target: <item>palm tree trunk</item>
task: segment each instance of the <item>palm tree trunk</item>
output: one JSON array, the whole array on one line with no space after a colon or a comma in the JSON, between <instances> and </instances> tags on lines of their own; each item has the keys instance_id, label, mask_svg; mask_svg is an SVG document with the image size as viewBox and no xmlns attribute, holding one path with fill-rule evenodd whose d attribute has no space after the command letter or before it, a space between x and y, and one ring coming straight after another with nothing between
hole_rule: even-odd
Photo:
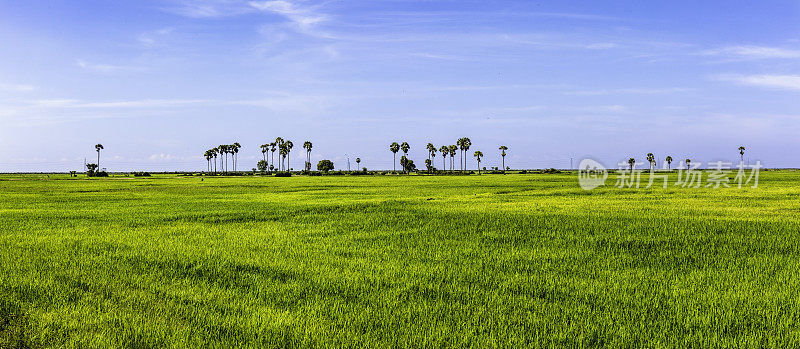
<instances>
[{"instance_id":1,"label":"palm tree trunk","mask_svg":"<svg viewBox=\"0 0 800 349\"><path fill-rule=\"evenodd\" d=\"M97 153L97 157L98 173L100 170L100 152L98 149Z\"/></svg>"},{"instance_id":2,"label":"palm tree trunk","mask_svg":"<svg viewBox=\"0 0 800 349\"><path fill-rule=\"evenodd\" d=\"M504 164L504 156L502 156L502 169L504 174L506 172L506 168Z\"/></svg>"}]
</instances>

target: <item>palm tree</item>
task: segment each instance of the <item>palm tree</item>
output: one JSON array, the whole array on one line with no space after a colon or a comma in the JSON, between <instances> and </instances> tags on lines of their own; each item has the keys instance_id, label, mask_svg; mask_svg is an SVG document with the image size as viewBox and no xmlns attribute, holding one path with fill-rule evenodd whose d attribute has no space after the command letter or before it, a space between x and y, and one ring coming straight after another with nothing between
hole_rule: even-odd
<instances>
[{"instance_id":1,"label":"palm tree","mask_svg":"<svg viewBox=\"0 0 800 349\"><path fill-rule=\"evenodd\" d=\"M434 146L430 152L431 158L431 166L433 170L433 163L435 160L437 150Z\"/></svg>"},{"instance_id":2,"label":"palm tree","mask_svg":"<svg viewBox=\"0 0 800 349\"><path fill-rule=\"evenodd\" d=\"M97 162L98 170L100 170L100 150L104 149L104 148L102 144L96 144L95 147L97 154Z\"/></svg>"},{"instance_id":3,"label":"palm tree","mask_svg":"<svg viewBox=\"0 0 800 349\"><path fill-rule=\"evenodd\" d=\"M214 159L214 171L216 174L217 170L217 160L219 152L218 148L213 148L211 149Z\"/></svg>"},{"instance_id":4,"label":"palm tree","mask_svg":"<svg viewBox=\"0 0 800 349\"><path fill-rule=\"evenodd\" d=\"M671 156L667 156L665 159L668 164L668 170L672 171L671 170L671 163L673 160L673 158Z\"/></svg>"},{"instance_id":5,"label":"palm tree","mask_svg":"<svg viewBox=\"0 0 800 349\"><path fill-rule=\"evenodd\" d=\"M358 167L360 167L361 158L360 160L360 158L356 158L355 162L356 161L358 165Z\"/></svg>"},{"instance_id":6,"label":"palm tree","mask_svg":"<svg viewBox=\"0 0 800 349\"><path fill-rule=\"evenodd\" d=\"M655 158L653 153L648 153L646 156L647 161L649 162L651 171L653 170L653 166L655 161Z\"/></svg>"},{"instance_id":7,"label":"palm tree","mask_svg":"<svg viewBox=\"0 0 800 349\"><path fill-rule=\"evenodd\" d=\"M238 142L235 142L232 146L232 150L233 152L232 157L234 157L235 156L233 164L234 164L234 172L236 171L236 167L238 162L238 153L241 146Z\"/></svg>"},{"instance_id":8,"label":"palm tree","mask_svg":"<svg viewBox=\"0 0 800 349\"><path fill-rule=\"evenodd\" d=\"M463 140L461 145L463 153L462 154L462 159L469 149L471 145L471 141L469 138L465 137L461 139ZM463 171L467 170L467 166L466 159L464 159L463 162Z\"/></svg>"},{"instance_id":9,"label":"palm tree","mask_svg":"<svg viewBox=\"0 0 800 349\"><path fill-rule=\"evenodd\" d=\"M305 167L306 170L310 170L311 166L310 157L310 155L313 145L310 141L305 141L303 145L303 147L306 151L307 155L307 159Z\"/></svg>"},{"instance_id":10,"label":"palm tree","mask_svg":"<svg viewBox=\"0 0 800 349\"><path fill-rule=\"evenodd\" d=\"M291 170L290 165L290 153L293 147L293 143L289 140L287 140L285 144L286 146L286 158L287 164L286 168L287 170Z\"/></svg>"},{"instance_id":11,"label":"palm tree","mask_svg":"<svg viewBox=\"0 0 800 349\"><path fill-rule=\"evenodd\" d=\"M456 145L458 146L460 158L460 170L463 170L463 148L464 138L462 137L457 140Z\"/></svg>"},{"instance_id":12,"label":"palm tree","mask_svg":"<svg viewBox=\"0 0 800 349\"><path fill-rule=\"evenodd\" d=\"M628 161L628 163L630 167L631 172L632 172L636 161L635 160L634 158L629 158Z\"/></svg>"},{"instance_id":13,"label":"palm tree","mask_svg":"<svg viewBox=\"0 0 800 349\"><path fill-rule=\"evenodd\" d=\"M456 150L460 149L459 148L457 145L450 145L449 148L449 152L451 160L451 172L453 172L454 168L454 158L456 154Z\"/></svg>"},{"instance_id":14,"label":"palm tree","mask_svg":"<svg viewBox=\"0 0 800 349\"><path fill-rule=\"evenodd\" d=\"M288 153L287 148L285 144L282 144L280 147L279 152L279 156L281 160L280 163L281 169L282 171L284 167L283 165L285 160Z\"/></svg>"},{"instance_id":15,"label":"palm tree","mask_svg":"<svg viewBox=\"0 0 800 349\"><path fill-rule=\"evenodd\" d=\"M687 170L691 169L690 168L691 159L687 158L686 160L685 158L685 162L687 166Z\"/></svg>"},{"instance_id":16,"label":"palm tree","mask_svg":"<svg viewBox=\"0 0 800 349\"><path fill-rule=\"evenodd\" d=\"M284 140L282 137L277 137L275 141L277 147L279 152L279 161L280 159L279 166L279 171L282 170L282 166L283 162L281 159L281 154L280 150L281 150L285 141Z\"/></svg>"},{"instance_id":17,"label":"palm tree","mask_svg":"<svg viewBox=\"0 0 800 349\"><path fill-rule=\"evenodd\" d=\"M212 155L211 157L211 152L210 150L206 150L204 154L205 159L206 157L207 165L207 171L210 172L211 170L211 164L210 159L214 157Z\"/></svg>"},{"instance_id":18,"label":"palm tree","mask_svg":"<svg viewBox=\"0 0 800 349\"><path fill-rule=\"evenodd\" d=\"M443 161L443 165L442 170L445 171L446 169L446 160L447 156L449 153L449 147L445 145L444 145L439 148L439 151L442 155Z\"/></svg>"},{"instance_id":19,"label":"palm tree","mask_svg":"<svg viewBox=\"0 0 800 349\"><path fill-rule=\"evenodd\" d=\"M410 146L407 142L404 142L400 145L400 149L403 151L404 155L404 156L408 157L408 152L410 148Z\"/></svg>"},{"instance_id":20,"label":"palm tree","mask_svg":"<svg viewBox=\"0 0 800 349\"><path fill-rule=\"evenodd\" d=\"M502 164L503 173L507 172L506 171L505 168L504 159L507 154L506 155L506 150L508 150L508 147L503 145L502 145L498 148L501 152Z\"/></svg>"},{"instance_id":21,"label":"palm tree","mask_svg":"<svg viewBox=\"0 0 800 349\"><path fill-rule=\"evenodd\" d=\"M271 161L272 165L272 169L274 169L274 156L277 149L276 145L278 144L275 142L273 142L269 144L271 148L270 148L272 159Z\"/></svg>"},{"instance_id":22,"label":"palm tree","mask_svg":"<svg viewBox=\"0 0 800 349\"><path fill-rule=\"evenodd\" d=\"M431 159L431 154L435 153L436 151L436 147L431 143L427 143L426 148L428 152L428 159Z\"/></svg>"},{"instance_id":23,"label":"palm tree","mask_svg":"<svg viewBox=\"0 0 800 349\"><path fill-rule=\"evenodd\" d=\"M266 163L266 155L265 155L268 150L269 145L267 144L263 144L259 147L261 148L262 156L263 159Z\"/></svg>"},{"instance_id":24,"label":"palm tree","mask_svg":"<svg viewBox=\"0 0 800 349\"><path fill-rule=\"evenodd\" d=\"M225 145L219 145L217 148L219 153L224 157L220 159L220 169L222 172L226 172L226 169L225 165L227 157L227 146Z\"/></svg>"},{"instance_id":25,"label":"palm tree","mask_svg":"<svg viewBox=\"0 0 800 349\"><path fill-rule=\"evenodd\" d=\"M745 151L745 147L744 146L740 146L738 149L740 154L741 159L741 163L745 163L743 161L743 155Z\"/></svg>"},{"instance_id":26,"label":"palm tree","mask_svg":"<svg viewBox=\"0 0 800 349\"><path fill-rule=\"evenodd\" d=\"M475 151L473 155L477 159L478 173L480 176L480 167L481 157L483 157L484 156L482 152L480 151Z\"/></svg>"},{"instance_id":27,"label":"palm tree","mask_svg":"<svg viewBox=\"0 0 800 349\"><path fill-rule=\"evenodd\" d=\"M392 142L389 148L389 149L393 154L393 172L396 172L396 154L399 150L400 149L400 145L396 142Z\"/></svg>"}]
</instances>

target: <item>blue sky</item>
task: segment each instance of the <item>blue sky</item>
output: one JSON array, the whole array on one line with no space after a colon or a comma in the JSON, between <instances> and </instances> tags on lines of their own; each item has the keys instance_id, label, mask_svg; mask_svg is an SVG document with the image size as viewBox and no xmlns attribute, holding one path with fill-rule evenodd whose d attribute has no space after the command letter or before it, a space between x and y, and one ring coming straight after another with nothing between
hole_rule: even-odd
<instances>
[{"instance_id":1,"label":"blue sky","mask_svg":"<svg viewBox=\"0 0 800 349\"><path fill-rule=\"evenodd\" d=\"M467 135L486 156L483 166L499 165L498 145L510 147L507 163L514 168L568 167L570 158L594 157L609 166L633 156L642 161L646 153L696 161L737 161L739 145L748 147L746 157L772 167L800 167L800 37L800 1L429 1L397 0L378 1L96 0L0 1L0 171L81 170L84 158L95 158L94 143L104 143L103 166L113 171L205 169L204 150L218 144L241 143L240 166L250 169L261 156L258 146L281 135L297 144L291 162L300 168L304 155L300 146L305 139L314 142L313 160L332 159L341 169L346 154L370 168L391 168L390 142L409 141L412 158L421 166L425 157L425 143L450 144Z\"/></svg>"}]
</instances>

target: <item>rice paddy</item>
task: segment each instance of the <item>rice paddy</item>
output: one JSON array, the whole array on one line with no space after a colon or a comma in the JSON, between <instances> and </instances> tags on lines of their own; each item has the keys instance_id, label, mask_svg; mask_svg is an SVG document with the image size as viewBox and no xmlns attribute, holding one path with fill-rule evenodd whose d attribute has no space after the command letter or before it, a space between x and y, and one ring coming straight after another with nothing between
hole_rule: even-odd
<instances>
[{"instance_id":1,"label":"rice paddy","mask_svg":"<svg viewBox=\"0 0 800 349\"><path fill-rule=\"evenodd\" d=\"M619 188L608 186L589 191L580 190L575 174L530 174L451 176L187 177L160 175L149 178L116 177L92 180L56 175L0 175L0 347L478 347L605 346L618 347L749 346L800 347L800 173L791 171L762 172L758 188Z\"/></svg>"}]
</instances>

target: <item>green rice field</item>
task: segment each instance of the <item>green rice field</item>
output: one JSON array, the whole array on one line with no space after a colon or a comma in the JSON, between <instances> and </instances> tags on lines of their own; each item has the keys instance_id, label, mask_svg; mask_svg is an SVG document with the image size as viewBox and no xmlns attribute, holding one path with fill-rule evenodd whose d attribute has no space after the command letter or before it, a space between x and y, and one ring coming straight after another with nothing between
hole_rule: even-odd
<instances>
[{"instance_id":1,"label":"green rice field","mask_svg":"<svg viewBox=\"0 0 800 349\"><path fill-rule=\"evenodd\" d=\"M575 173L450 176L190 177L159 175L147 178L113 176L106 179L71 178L66 175L0 175L0 347L473 347L717 347L800 347L800 171L762 171L758 188L617 188L609 185L588 192L580 189Z\"/></svg>"}]
</instances>

